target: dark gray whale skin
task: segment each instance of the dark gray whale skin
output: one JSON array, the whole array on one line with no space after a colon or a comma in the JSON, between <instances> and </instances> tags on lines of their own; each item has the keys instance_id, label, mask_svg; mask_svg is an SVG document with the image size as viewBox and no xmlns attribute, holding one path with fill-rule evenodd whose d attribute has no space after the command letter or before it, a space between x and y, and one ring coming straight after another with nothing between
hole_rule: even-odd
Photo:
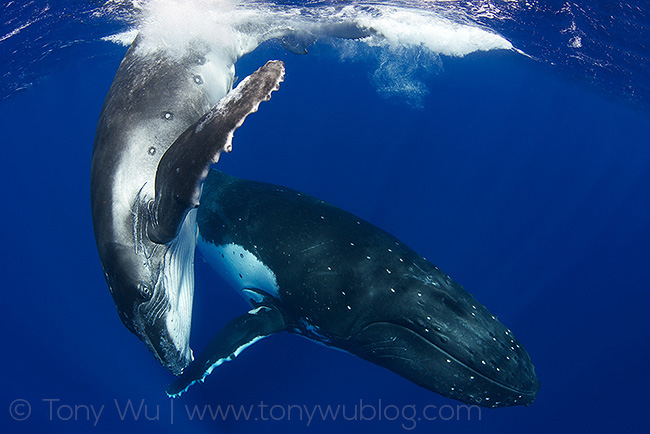
<instances>
[{"instance_id":1,"label":"dark gray whale skin","mask_svg":"<svg viewBox=\"0 0 650 434\"><path fill-rule=\"evenodd\" d=\"M199 251L256 308L230 322L212 341L200 356L166 391L171 396L179 396L194 382L201 382L218 364L231 359L247 346L265 336L285 330L345 351L388 369L425 388L465 403L488 407L528 405L536 398L539 385L531 359L523 346L505 326L471 295L447 275L390 234L351 214L314 197L280 186L239 179L212 169L206 181L197 218L199 229Z\"/></svg>"}]
</instances>

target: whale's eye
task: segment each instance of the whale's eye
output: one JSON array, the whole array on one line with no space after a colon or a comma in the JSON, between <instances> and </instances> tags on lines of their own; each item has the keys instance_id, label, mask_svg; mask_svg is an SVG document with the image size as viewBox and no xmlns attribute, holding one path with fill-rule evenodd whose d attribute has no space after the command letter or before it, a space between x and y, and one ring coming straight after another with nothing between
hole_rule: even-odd
<instances>
[{"instance_id":1,"label":"whale's eye","mask_svg":"<svg viewBox=\"0 0 650 434\"><path fill-rule=\"evenodd\" d=\"M149 300L152 296L153 292L149 286L142 284L138 284L138 289L140 294L145 300Z\"/></svg>"}]
</instances>

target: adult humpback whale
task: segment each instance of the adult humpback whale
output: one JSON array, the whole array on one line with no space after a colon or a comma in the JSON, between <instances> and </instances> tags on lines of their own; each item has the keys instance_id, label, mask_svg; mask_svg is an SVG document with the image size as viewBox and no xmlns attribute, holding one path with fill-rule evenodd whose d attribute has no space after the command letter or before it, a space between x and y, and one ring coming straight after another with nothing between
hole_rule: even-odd
<instances>
[{"instance_id":1,"label":"adult humpback whale","mask_svg":"<svg viewBox=\"0 0 650 434\"><path fill-rule=\"evenodd\" d=\"M193 263L196 235L195 215L202 182L211 163L216 161L221 151L229 152L233 131L281 82L284 71L282 63L272 62L250 76L224 98L235 81L235 61L268 39L276 39L289 51L301 53L320 36L351 39L368 36L370 31L354 23L345 21L321 24L310 21L294 29L281 19L277 22L259 23L235 20L235 24L217 19L199 23L202 32L196 32L187 21L184 10L172 25L165 18L163 27L154 19L143 27L122 61L105 101L97 128L91 168L91 205L96 240L105 276L123 323L145 343L161 363L178 375L192 358L189 341L193 295Z\"/></svg>"},{"instance_id":2,"label":"adult humpback whale","mask_svg":"<svg viewBox=\"0 0 650 434\"><path fill-rule=\"evenodd\" d=\"M264 337L285 330L346 351L390 370L425 388L466 403L495 407L531 404L536 397L539 384L529 355L513 334L482 305L443 272L391 235L351 214L308 195L284 187L234 178L213 169L206 180L197 217L199 229L199 249L212 265L250 302L254 309L228 323L213 339L204 351L166 391L171 396L178 396L194 383L205 379L215 367L239 354L247 346Z\"/></svg>"},{"instance_id":3,"label":"adult humpback whale","mask_svg":"<svg viewBox=\"0 0 650 434\"><path fill-rule=\"evenodd\" d=\"M173 55L165 48L147 46L147 38L139 36L128 51L120 66L103 106L97 128L91 166L91 206L96 242L105 276L120 317L125 326L145 343L161 364L179 375L193 358L189 343L194 282L193 271L196 236L195 216L202 185L211 164L217 161L222 151L230 152L233 133L250 113L256 111L261 101L267 100L283 79L285 66L279 61L270 62L245 79L225 97L234 80L234 63L240 54L226 47L216 50L196 42L180 55Z\"/></svg>"}]
</instances>

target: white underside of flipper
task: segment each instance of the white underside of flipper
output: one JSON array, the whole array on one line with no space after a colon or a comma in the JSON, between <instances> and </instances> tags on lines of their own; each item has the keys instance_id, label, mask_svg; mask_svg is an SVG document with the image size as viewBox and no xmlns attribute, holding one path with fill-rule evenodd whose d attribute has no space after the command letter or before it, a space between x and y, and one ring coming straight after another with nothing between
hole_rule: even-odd
<instances>
[{"instance_id":1,"label":"white underside of flipper","mask_svg":"<svg viewBox=\"0 0 650 434\"><path fill-rule=\"evenodd\" d=\"M192 311L194 288L194 254L197 236L196 219L197 210L193 210L188 213L177 238L171 244L165 256L163 275L164 283L170 306L166 319L167 330L176 348L184 348L190 353L186 355L191 361L193 357L189 342L192 320Z\"/></svg>"}]
</instances>

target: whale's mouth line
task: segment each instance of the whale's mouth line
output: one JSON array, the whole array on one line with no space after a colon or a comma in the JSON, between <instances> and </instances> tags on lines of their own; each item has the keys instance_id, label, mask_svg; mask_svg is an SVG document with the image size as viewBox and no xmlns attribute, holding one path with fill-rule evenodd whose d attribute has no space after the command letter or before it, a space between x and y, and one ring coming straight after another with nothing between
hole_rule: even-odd
<instances>
[{"instance_id":1,"label":"whale's mouth line","mask_svg":"<svg viewBox=\"0 0 650 434\"><path fill-rule=\"evenodd\" d=\"M145 344L156 360L164 367L177 376L182 374L188 363L183 356L183 352L175 348L171 341L165 340L159 336L151 336L145 332L146 339L141 337L140 338ZM154 344L154 339L157 339L158 345Z\"/></svg>"},{"instance_id":2,"label":"whale's mouth line","mask_svg":"<svg viewBox=\"0 0 650 434\"><path fill-rule=\"evenodd\" d=\"M363 327L360 331L365 330L371 326L376 325L387 325L399 327L411 333L424 340L429 344L445 355L448 359L452 360L465 368L469 371L502 388L521 395L530 395L534 391L521 390L490 377L485 374L478 371L457 358L427 338L417 331L407 326L389 321L378 321L369 323Z\"/></svg>"}]
</instances>

